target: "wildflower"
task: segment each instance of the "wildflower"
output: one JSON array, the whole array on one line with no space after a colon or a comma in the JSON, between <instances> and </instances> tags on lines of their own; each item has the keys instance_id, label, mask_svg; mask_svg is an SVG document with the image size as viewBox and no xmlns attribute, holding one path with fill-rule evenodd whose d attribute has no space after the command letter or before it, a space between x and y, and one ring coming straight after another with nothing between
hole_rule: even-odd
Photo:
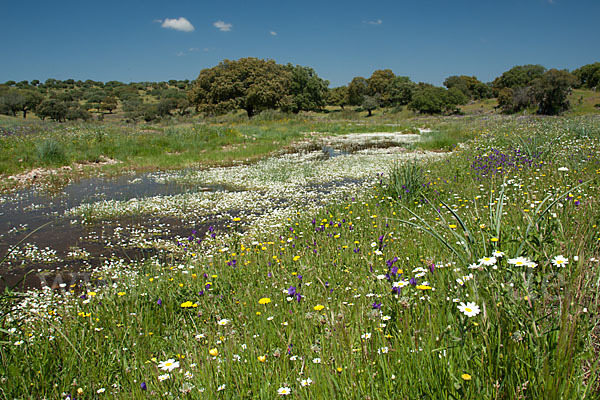
<instances>
[{"instance_id":1,"label":"wildflower","mask_svg":"<svg viewBox=\"0 0 600 400\"><path fill-rule=\"evenodd\" d=\"M325 308L324 307L324 306L319 304L319 305L314 306L313 309L316 311L320 311Z\"/></svg>"},{"instance_id":2,"label":"wildflower","mask_svg":"<svg viewBox=\"0 0 600 400\"><path fill-rule=\"evenodd\" d=\"M198 306L196 303L192 303L191 301L187 301L181 304L182 309L183 308L194 308Z\"/></svg>"},{"instance_id":3,"label":"wildflower","mask_svg":"<svg viewBox=\"0 0 600 400\"><path fill-rule=\"evenodd\" d=\"M159 368L164 371L168 371L170 372L176 368L179 368L179 361L175 361L174 359L169 359L166 361L162 361L158 364L158 368Z\"/></svg>"},{"instance_id":4,"label":"wildflower","mask_svg":"<svg viewBox=\"0 0 600 400\"><path fill-rule=\"evenodd\" d=\"M170 378L170 375L168 374L163 374L165 375L160 375L158 376L158 380L161 382L166 380Z\"/></svg>"},{"instance_id":5,"label":"wildflower","mask_svg":"<svg viewBox=\"0 0 600 400\"><path fill-rule=\"evenodd\" d=\"M321 359L319 358L315 358L311 361L315 364L319 364L321 363Z\"/></svg>"},{"instance_id":6,"label":"wildflower","mask_svg":"<svg viewBox=\"0 0 600 400\"><path fill-rule=\"evenodd\" d=\"M226 385L224 384L222 385L220 385L217 389L217 391L221 391L225 389Z\"/></svg>"},{"instance_id":7,"label":"wildflower","mask_svg":"<svg viewBox=\"0 0 600 400\"><path fill-rule=\"evenodd\" d=\"M264 363L266 360L266 355L262 355L264 356L258 356L257 358L259 362Z\"/></svg>"},{"instance_id":8,"label":"wildflower","mask_svg":"<svg viewBox=\"0 0 600 400\"><path fill-rule=\"evenodd\" d=\"M97 295L97 293L92 291L91 291L87 293L88 296L93 297Z\"/></svg>"},{"instance_id":9,"label":"wildflower","mask_svg":"<svg viewBox=\"0 0 600 400\"><path fill-rule=\"evenodd\" d=\"M516 257L518 258L509 259L507 262L510 264L517 266L524 266L529 265L527 264L531 261L524 257Z\"/></svg>"},{"instance_id":10,"label":"wildflower","mask_svg":"<svg viewBox=\"0 0 600 400\"><path fill-rule=\"evenodd\" d=\"M479 258L478 262L483 265L487 266L491 266L495 265L497 260L496 257L484 257L480 259Z\"/></svg>"},{"instance_id":11,"label":"wildflower","mask_svg":"<svg viewBox=\"0 0 600 400\"><path fill-rule=\"evenodd\" d=\"M288 387L280 387L278 390L278 394L281 395L287 395L291 394L291 389Z\"/></svg>"},{"instance_id":12,"label":"wildflower","mask_svg":"<svg viewBox=\"0 0 600 400\"><path fill-rule=\"evenodd\" d=\"M461 376L462 379L466 381L472 380L471 379L471 375L467 374L468 373L463 373Z\"/></svg>"},{"instance_id":13,"label":"wildflower","mask_svg":"<svg viewBox=\"0 0 600 400\"><path fill-rule=\"evenodd\" d=\"M306 387L306 386L310 386L312 383L313 382L311 378L306 378L308 379L301 380L301 386Z\"/></svg>"},{"instance_id":14,"label":"wildflower","mask_svg":"<svg viewBox=\"0 0 600 400\"><path fill-rule=\"evenodd\" d=\"M422 290L431 290L432 288L431 286L427 285L420 285L416 286L417 289Z\"/></svg>"},{"instance_id":15,"label":"wildflower","mask_svg":"<svg viewBox=\"0 0 600 400\"><path fill-rule=\"evenodd\" d=\"M222 319L218 321L218 325L224 326L230 322L230 320L226 319Z\"/></svg>"},{"instance_id":16,"label":"wildflower","mask_svg":"<svg viewBox=\"0 0 600 400\"><path fill-rule=\"evenodd\" d=\"M372 333L368 332L366 333L365 333L362 335L361 336L362 339L369 339L371 338L371 334Z\"/></svg>"},{"instance_id":17,"label":"wildflower","mask_svg":"<svg viewBox=\"0 0 600 400\"><path fill-rule=\"evenodd\" d=\"M143 382L140 384L140 388L144 391L148 390L147 389L147 386L145 382Z\"/></svg>"},{"instance_id":18,"label":"wildflower","mask_svg":"<svg viewBox=\"0 0 600 400\"><path fill-rule=\"evenodd\" d=\"M265 305L271 302L271 299L266 297L259 299L259 304L264 305Z\"/></svg>"},{"instance_id":19,"label":"wildflower","mask_svg":"<svg viewBox=\"0 0 600 400\"><path fill-rule=\"evenodd\" d=\"M505 255L504 252L496 250L492 253L494 257L499 258Z\"/></svg>"},{"instance_id":20,"label":"wildflower","mask_svg":"<svg viewBox=\"0 0 600 400\"><path fill-rule=\"evenodd\" d=\"M563 255L559 255L553 258L552 263L555 266L560 267L564 267L567 263L568 265L568 259L562 256Z\"/></svg>"},{"instance_id":21,"label":"wildflower","mask_svg":"<svg viewBox=\"0 0 600 400\"><path fill-rule=\"evenodd\" d=\"M99 394L104 393L106 389L105 388L101 388L97 390L98 395Z\"/></svg>"},{"instance_id":22,"label":"wildflower","mask_svg":"<svg viewBox=\"0 0 600 400\"><path fill-rule=\"evenodd\" d=\"M480 313L480 309L478 305L477 305L473 302L467 302L466 306L465 303L461 302L459 306L458 305L459 310L469 317L472 317Z\"/></svg>"},{"instance_id":23,"label":"wildflower","mask_svg":"<svg viewBox=\"0 0 600 400\"><path fill-rule=\"evenodd\" d=\"M530 261L525 265L530 268L534 268L538 265L535 262L531 261Z\"/></svg>"},{"instance_id":24,"label":"wildflower","mask_svg":"<svg viewBox=\"0 0 600 400\"><path fill-rule=\"evenodd\" d=\"M378 350L378 354L385 354L389 352L389 348L386 346L379 348Z\"/></svg>"},{"instance_id":25,"label":"wildflower","mask_svg":"<svg viewBox=\"0 0 600 400\"><path fill-rule=\"evenodd\" d=\"M398 288L400 289L408 285L410 283L406 281L398 281L393 283L393 288Z\"/></svg>"},{"instance_id":26,"label":"wildflower","mask_svg":"<svg viewBox=\"0 0 600 400\"><path fill-rule=\"evenodd\" d=\"M214 357L217 357L219 353L217 348L214 348L209 350L209 354Z\"/></svg>"},{"instance_id":27,"label":"wildflower","mask_svg":"<svg viewBox=\"0 0 600 400\"><path fill-rule=\"evenodd\" d=\"M497 242L500 240L496 237L493 237L489 240L493 242Z\"/></svg>"}]
</instances>

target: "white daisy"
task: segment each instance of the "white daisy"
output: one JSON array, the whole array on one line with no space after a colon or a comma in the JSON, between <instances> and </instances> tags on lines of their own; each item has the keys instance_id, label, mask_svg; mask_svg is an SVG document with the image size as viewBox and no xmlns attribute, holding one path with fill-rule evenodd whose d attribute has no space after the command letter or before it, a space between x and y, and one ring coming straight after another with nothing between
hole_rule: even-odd
<instances>
[{"instance_id":1,"label":"white daisy","mask_svg":"<svg viewBox=\"0 0 600 400\"><path fill-rule=\"evenodd\" d=\"M291 389L288 387L280 387L278 390L278 395L287 395L291 394Z\"/></svg>"},{"instance_id":2,"label":"white daisy","mask_svg":"<svg viewBox=\"0 0 600 400\"><path fill-rule=\"evenodd\" d=\"M310 386L312 383L313 382L311 378L306 378L308 379L301 380L301 386L306 387L306 386Z\"/></svg>"},{"instance_id":3,"label":"white daisy","mask_svg":"<svg viewBox=\"0 0 600 400\"><path fill-rule=\"evenodd\" d=\"M484 257L478 260L478 261L480 264L481 265L490 266L495 265L497 260L496 257L492 257L494 256L490 257Z\"/></svg>"},{"instance_id":4,"label":"white daisy","mask_svg":"<svg viewBox=\"0 0 600 400\"><path fill-rule=\"evenodd\" d=\"M477 305L473 302L467 302L467 305L463 302L461 302L459 306L458 305L459 310L469 317L472 317L480 313L480 309L478 305Z\"/></svg>"},{"instance_id":5,"label":"white daisy","mask_svg":"<svg viewBox=\"0 0 600 400\"><path fill-rule=\"evenodd\" d=\"M163 374L165 375L160 375L158 376L158 380L161 382L166 380L170 378L170 375L168 374Z\"/></svg>"},{"instance_id":6,"label":"white daisy","mask_svg":"<svg viewBox=\"0 0 600 400\"><path fill-rule=\"evenodd\" d=\"M553 258L552 263L555 266L560 267L564 267L567 263L568 265L568 259L562 256L563 255L559 255Z\"/></svg>"},{"instance_id":7,"label":"white daisy","mask_svg":"<svg viewBox=\"0 0 600 400\"><path fill-rule=\"evenodd\" d=\"M169 372L175 369L175 368L179 368L179 361L175 361L174 359L168 359L170 360L160 362L157 367L164 371L169 371Z\"/></svg>"},{"instance_id":8,"label":"white daisy","mask_svg":"<svg viewBox=\"0 0 600 400\"><path fill-rule=\"evenodd\" d=\"M509 259L507 262L510 264L517 266L524 266L528 265L531 261L524 257L516 257L518 258Z\"/></svg>"}]
</instances>

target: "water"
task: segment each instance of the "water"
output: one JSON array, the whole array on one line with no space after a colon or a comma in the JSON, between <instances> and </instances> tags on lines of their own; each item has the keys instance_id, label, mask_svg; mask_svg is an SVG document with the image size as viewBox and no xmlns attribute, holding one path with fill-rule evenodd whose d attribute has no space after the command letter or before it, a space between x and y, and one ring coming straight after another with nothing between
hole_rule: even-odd
<instances>
[{"instance_id":1,"label":"water","mask_svg":"<svg viewBox=\"0 0 600 400\"><path fill-rule=\"evenodd\" d=\"M51 193L38 189L26 189L4 196L5 201L0 202L0 258L6 255L11 247L26 239L19 247L18 257L8 258L0 267L0 286L38 287L45 278L48 283L59 274L77 274L101 264L104 260L115 257L131 260L142 259L155 252L154 247L146 248L133 240L142 232L156 240L172 241L177 237L186 237L193 228L203 233L208 227L209 222L196 226L193 222L149 215L129 217L83 225L64 215L66 210L78 205L103 200L128 200L134 198L197 192L228 190L225 186L214 185L210 186L158 183L155 178L156 173L125 175L113 179L91 178L69 184L60 193ZM215 220L210 223L217 225L219 221Z\"/></svg>"}]
</instances>

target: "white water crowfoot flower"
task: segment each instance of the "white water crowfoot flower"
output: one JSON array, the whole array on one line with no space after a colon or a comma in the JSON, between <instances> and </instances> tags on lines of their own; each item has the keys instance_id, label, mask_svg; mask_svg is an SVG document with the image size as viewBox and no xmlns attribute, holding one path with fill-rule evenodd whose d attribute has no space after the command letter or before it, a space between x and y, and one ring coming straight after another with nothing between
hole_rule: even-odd
<instances>
[{"instance_id":1,"label":"white water crowfoot flower","mask_svg":"<svg viewBox=\"0 0 600 400\"><path fill-rule=\"evenodd\" d=\"M166 361L162 361L158 364L158 368L159 368L164 371L168 371L170 372L177 368L180 366L179 361L175 361L174 359L170 359Z\"/></svg>"},{"instance_id":2,"label":"white water crowfoot flower","mask_svg":"<svg viewBox=\"0 0 600 400\"><path fill-rule=\"evenodd\" d=\"M557 267L565 267L568 262L568 258L563 257L562 255L558 255L552 260L552 264Z\"/></svg>"},{"instance_id":3,"label":"white water crowfoot flower","mask_svg":"<svg viewBox=\"0 0 600 400\"><path fill-rule=\"evenodd\" d=\"M461 302L459 306L458 304L458 309L464 314L469 317L471 317L475 316L480 313L480 309L478 305L477 305L473 302L467 302L467 305L463 302Z\"/></svg>"}]
</instances>

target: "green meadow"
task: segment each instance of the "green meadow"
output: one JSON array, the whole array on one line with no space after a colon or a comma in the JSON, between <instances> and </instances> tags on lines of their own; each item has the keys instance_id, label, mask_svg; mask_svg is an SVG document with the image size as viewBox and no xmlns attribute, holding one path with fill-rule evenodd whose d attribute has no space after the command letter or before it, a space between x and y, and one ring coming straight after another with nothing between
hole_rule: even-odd
<instances>
[{"instance_id":1,"label":"green meadow","mask_svg":"<svg viewBox=\"0 0 600 400\"><path fill-rule=\"evenodd\" d=\"M180 174L167 179L206 182L262 191L288 182L313 183L328 172L349 179L355 159L348 155L337 156L335 165L311 174L314 164L286 169L279 164L262 164L257 160L319 146L323 137L344 137L350 133L401 132L420 135L420 140L402 150L437 155L408 161L393 155L360 190L346 193L317 206L316 199L307 200L273 223L242 212L227 215L221 225L207 226L175 241L169 251L139 260L107 259L102 268L92 269L88 281L25 292L6 290L0 297L0 394L5 398L220 398L389 399L579 399L598 398L600 245L600 121L596 115L555 117L478 115L400 119L380 111L367 121L338 113L285 117L274 114L247 120L236 114L208 121L130 127L113 124L16 123L12 118L3 119L0 156L0 171L5 177L37 167L56 168L108 158L120 163L101 168L105 173L195 167L203 175ZM109 220L125 213L169 213L175 202L164 197L142 200L129 210L130 202L96 203L70 211L84 220ZM212 170L208 167L242 165L255 169L236 175L236 169ZM198 204L186 199L184 208L193 213ZM214 205L235 194L224 192ZM6 191L15 185L4 178ZM92 167L82 174L98 173Z\"/></svg>"}]
</instances>

